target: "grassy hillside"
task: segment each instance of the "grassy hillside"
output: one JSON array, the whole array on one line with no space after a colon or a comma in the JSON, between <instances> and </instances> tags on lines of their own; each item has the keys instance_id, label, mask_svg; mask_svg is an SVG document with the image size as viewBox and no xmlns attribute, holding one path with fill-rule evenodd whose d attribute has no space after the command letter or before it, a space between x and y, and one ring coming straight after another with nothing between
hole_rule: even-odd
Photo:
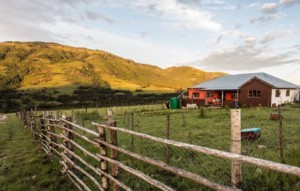
<instances>
[{"instance_id":1,"label":"grassy hillside","mask_svg":"<svg viewBox=\"0 0 300 191\"><path fill-rule=\"evenodd\" d=\"M177 67L164 70L155 66L137 63L100 50L91 50L83 48L77 48L54 43L34 42L5 42L0 44L0 89L14 88L27 89L33 88L38 89L44 87L52 88L53 87L77 87L81 85L85 86L102 87L110 87L113 89L124 89L133 91L138 89L147 90L173 91L182 87L187 87L194 84L203 82L225 74L221 73L208 73L189 67Z\"/></svg>"},{"instance_id":2,"label":"grassy hillside","mask_svg":"<svg viewBox=\"0 0 300 191\"><path fill-rule=\"evenodd\" d=\"M186 66L181 66L177 67L171 67L164 70L166 74L169 78L173 78L176 81L180 81L182 87L187 87L200 83L222 76L227 75L226 73L216 72L207 72L190 67Z\"/></svg>"}]
</instances>

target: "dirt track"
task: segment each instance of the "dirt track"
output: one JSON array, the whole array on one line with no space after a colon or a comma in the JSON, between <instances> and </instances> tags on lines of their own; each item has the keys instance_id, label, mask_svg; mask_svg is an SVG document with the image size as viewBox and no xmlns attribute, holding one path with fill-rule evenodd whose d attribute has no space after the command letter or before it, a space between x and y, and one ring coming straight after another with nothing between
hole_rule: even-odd
<instances>
[{"instance_id":1,"label":"dirt track","mask_svg":"<svg viewBox=\"0 0 300 191\"><path fill-rule=\"evenodd\" d=\"M4 123L7 118L7 115L0 115L0 123Z\"/></svg>"}]
</instances>

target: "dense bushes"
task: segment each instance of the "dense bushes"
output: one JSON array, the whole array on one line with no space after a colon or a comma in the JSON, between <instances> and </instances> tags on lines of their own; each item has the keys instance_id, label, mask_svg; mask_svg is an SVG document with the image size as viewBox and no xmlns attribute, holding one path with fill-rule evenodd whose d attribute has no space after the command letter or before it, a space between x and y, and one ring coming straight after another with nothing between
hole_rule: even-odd
<instances>
[{"instance_id":1,"label":"dense bushes","mask_svg":"<svg viewBox=\"0 0 300 191\"><path fill-rule=\"evenodd\" d=\"M57 90L53 89L44 89L32 91L18 91L13 89L9 89L0 91L0 104L1 102L0 112L12 112L21 110L26 108L37 107L41 109L73 108L98 107L104 107L126 105L130 105L145 104L159 102L168 100L169 98L177 95L177 93L169 94L137 94L129 91L123 90L115 90L108 88L104 88L88 87L80 86L70 94L64 94Z\"/></svg>"}]
</instances>

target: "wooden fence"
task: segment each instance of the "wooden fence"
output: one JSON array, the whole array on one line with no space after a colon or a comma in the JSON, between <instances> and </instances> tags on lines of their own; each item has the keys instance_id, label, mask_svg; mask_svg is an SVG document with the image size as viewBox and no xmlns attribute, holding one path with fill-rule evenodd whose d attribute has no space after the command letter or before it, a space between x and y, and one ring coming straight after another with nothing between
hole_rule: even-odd
<instances>
[{"instance_id":1,"label":"wooden fence","mask_svg":"<svg viewBox=\"0 0 300 191\"><path fill-rule=\"evenodd\" d=\"M231 149L231 153L199 146L156 137L117 127L116 121L113 118L112 110L108 108L108 121L104 124L93 122L92 123L96 130L89 129L72 122L72 118L59 113L41 112L38 116L37 112L29 111L25 111L17 113L20 119L24 122L25 128L29 129L33 137L40 142L44 151L50 156L56 157L62 165L62 172L66 174L79 190L92 190L78 174L82 174L92 182L95 188L102 191L111 190L117 191L122 190L132 190L129 186L125 185L120 179L120 169L145 181L157 188L161 190L174 190L174 189L142 172L126 165L119 160L120 153L130 157L174 174L178 176L186 178L200 185L216 190L239 190L239 185L241 178L241 164L243 163L300 177L300 168L292 166L242 155L240 153L241 142L240 131L240 109L235 109L231 110L231 129L232 136ZM181 149L195 152L230 160L232 161L231 176L232 187L217 183L197 174L171 165L167 162L160 161L131 151L118 146L118 132L165 145L167 148L172 146ZM75 152L77 150L94 160L94 162L89 162ZM85 147L90 144L99 151L93 153ZM97 176L90 174L87 169L94 172Z\"/></svg>"}]
</instances>

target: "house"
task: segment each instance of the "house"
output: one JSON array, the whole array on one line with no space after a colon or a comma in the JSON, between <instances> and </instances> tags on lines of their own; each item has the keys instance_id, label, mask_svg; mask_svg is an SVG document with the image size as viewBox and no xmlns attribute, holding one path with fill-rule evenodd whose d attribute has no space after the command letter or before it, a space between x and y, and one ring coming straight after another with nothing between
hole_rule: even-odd
<instances>
[{"instance_id":1,"label":"house","mask_svg":"<svg viewBox=\"0 0 300 191\"><path fill-rule=\"evenodd\" d=\"M265 73L248 73L246 74L230 75L224 76L205 82L201 84L195 85L187 89L188 95L182 97L182 106L186 106L186 104L193 104L209 106L209 105L220 106L222 107L226 105L232 108L236 100L240 105L255 106L266 106L271 107L276 106L279 104L287 103L291 103L295 101L299 101L299 86L286 81L275 77Z\"/></svg>"}]
</instances>

